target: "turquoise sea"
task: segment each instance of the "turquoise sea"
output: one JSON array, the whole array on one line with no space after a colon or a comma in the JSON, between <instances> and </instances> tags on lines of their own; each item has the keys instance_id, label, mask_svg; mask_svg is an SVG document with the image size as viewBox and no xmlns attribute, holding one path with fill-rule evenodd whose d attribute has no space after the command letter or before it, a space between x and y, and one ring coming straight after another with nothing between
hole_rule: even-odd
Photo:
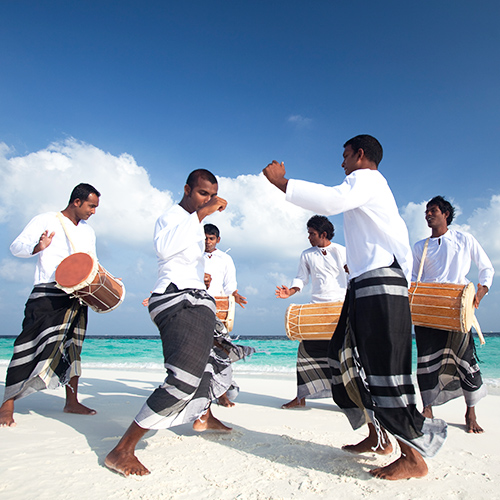
<instances>
[{"instance_id":1,"label":"turquoise sea","mask_svg":"<svg viewBox=\"0 0 500 500\"><path fill-rule=\"evenodd\" d=\"M159 337L108 337L88 336L85 341L82 356L83 366L98 368L111 369L115 368L137 370L163 369L161 342ZM282 374L293 374L295 370L296 357L298 342L292 341L285 337L241 337L234 342L256 348L256 353L247 360L235 363L234 368L236 373L247 374L268 374L273 377ZM479 347L479 340L475 337L478 356L483 377L489 387L500 388L500 333L485 334L486 344ZM0 366L7 366L12 353L14 337L0 337Z\"/></svg>"}]
</instances>

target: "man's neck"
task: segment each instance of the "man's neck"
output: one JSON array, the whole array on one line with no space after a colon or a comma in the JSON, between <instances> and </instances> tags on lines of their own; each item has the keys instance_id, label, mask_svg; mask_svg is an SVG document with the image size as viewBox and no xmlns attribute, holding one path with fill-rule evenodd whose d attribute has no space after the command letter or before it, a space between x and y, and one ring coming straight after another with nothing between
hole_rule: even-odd
<instances>
[{"instance_id":1,"label":"man's neck","mask_svg":"<svg viewBox=\"0 0 500 500\"><path fill-rule=\"evenodd\" d=\"M432 227L431 238L438 238L442 236L448 231L448 227L446 225L445 227L433 228Z\"/></svg>"},{"instance_id":2,"label":"man's neck","mask_svg":"<svg viewBox=\"0 0 500 500\"><path fill-rule=\"evenodd\" d=\"M64 215L64 216L70 220L75 226L78 225L78 224L81 219L80 219L68 208L67 208L60 212Z\"/></svg>"},{"instance_id":3,"label":"man's neck","mask_svg":"<svg viewBox=\"0 0 500 500\"><path fill-rule=\"evenodd\" d=\"M316 246L319 248L325 248L329 246L330 246L331 242L332 241L326 240L326 242L325 243L321 243Z\"/></svg>"}]
</instances>

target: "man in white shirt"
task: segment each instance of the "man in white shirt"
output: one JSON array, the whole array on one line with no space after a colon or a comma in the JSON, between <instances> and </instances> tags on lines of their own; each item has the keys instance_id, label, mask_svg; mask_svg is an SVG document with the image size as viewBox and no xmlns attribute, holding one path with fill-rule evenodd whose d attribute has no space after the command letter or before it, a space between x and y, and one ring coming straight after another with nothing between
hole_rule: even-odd
<instances>
[{"instance_id":1,"label":"man in white shirt","mask_svg":"<svg viewBox=\"0 0 500 500\"><path fill-rule=\"evenodd\" d=\"M383 155L381 144L370 135L359 135L344 143L343 168L347 177L341 185L330 187L303 181L286 179L284 164L274 161L263 170L270 182L286 193L287 200L306 209L326 215L344 214L344 228L347 258L350 280L339 323L330 343L329 354L332 377L332 391L335 402L346 414L353 428L357 428L368 422L369 436L358 444L343 448L354 453L373 452L389 455L393 450L385 430L396 436L402 454L394 463L369 471L373 476L393 480L425 476L428 470L423 456L433 456L442 445L446 437L446 422L426 419L416 410L416 396L411 374L411 318L408 297L408 284L411 278L412 258L407 229L399 213L392 193L385 179L377 169Z\"/></svg>"},{"instance_id":2,"label":"man in white shirt","mask_svg":"<svg viewBox=\"0 0 500 500\"><path fill-rule=\"evenodd\" d=\"M475 353L474 341L471 332L463 333L415 326L418 360L417 376L424 407L423 416L433 418L432 405L439 405L457 397L464 396L467 407L465 417L467 433L482 433L483 430L476 420L475 406L488 392L483 384ZM430 238L421 240L414 245L413 281L417 279L421 267L422 272L420 281L427 282L465 284L469 282L466 277L470 269L472 260L477 265L479 272L477 290L473 304L477 308L482 299L491 287L494 271L491 262L478 242L472 235L448 228L453 220L455 211L453 206L441 196L436 196L427 203L425 217L432 232ZM422 264L422 257L428 240L425 258Z\"/></svg>"},{"instance_id":3,"label":"man in white shirt","mask_svg":"<svg viewBox=\"0 0 500 500\"><path fill-rule=\"evenodd\" d=\"M215 300L207 293L204 281L204 233L202 223L203 219L215 212L224 210L228 202L218 196L218 184L214 175L204 168L191 172L187 179L182 200L159 217L155 225L154 244L158 261L158 277L149 301L149 313L160 332L167 376L163 384L152 393L117 445L106 457L105 466L124 475L146 475L150 472L135 456L136 445L149 429L163 429L189 422L195 422L194 428L199 431L209 430L228 431L232 430L214 417L210 410L211 397L210 386L213 376L211 354L214 341L215 315Z\"/></svg>"},{"instance_id":4,"label":"man in white shirt","mask_svg":"<svg viewBox=\"0 0 500 500\"><path fill-rule=\"evenodd\" d=\"M233 295L236 303L243 307L247 302L246 297L241 296L238 292L237 288L236 271L233 260L229 254L216 248L217 244L220 243L220 230L213 224L205 224L204 228L205 236L205 251L204 255L205 263L205 273L210 274L210 284L207 290L209 294L214 297L219 296L226 296Z\"/></svg>"},{"instance_id":5,"label":"man in white shirt","mask_svg":"<svg viewBox=\"0 0 500 500\"><path fill-rule=\"evenodd\" d=\"M226 252L222 252L217 246L220 242L220 232L217 226L209 223L204 225L205 239L205 274L208 285L207 291L212 297L228 296L232 295L237 303L243 308L247 303L247 299L238 293L235 266L233 260ZM243 359L255 352L255 348L233 344L224 325L220 322L215 331L215 347L221 355L225 351L233 362ZM236 405L231 401L239 394L239 387L232 378L232 367L228 366L225 372L231 377L232 382L228 390L217 399L218 404L227 407L232 407Z\"/></svg>"},{"instance_id":6,"label":"man in white shirt","mask_svg":"<svg viewBox=\"0 0 500 500\"><path fill-rule=\"evenodd\" d=\"M10 250L16 257L27 258L37 255L33 290L26 304L22 332L15 341L13 357L7 371L4 400L0 410L0 426L14 426L14 401L42 389L57 387L60 383L66 386L66 401L63 412L92 415L96 412L80 403L77 398L78 382L81 372L80 356L87 323L87 307L78 300L55 286L55 271L61 261L73 253L69 237L77 251L96 254L94 231L86 222L98 207L100 194L94 187L88 184L80 184L73 189L67 207L60 213L52 212L41 214L33 218L11 245Z\"/></svg>"},{"instance_id":7,"label":"man in white shirt","mask_svg":"<svg viewBox=\"0 0 500 500\"><path fill-rule=\"evenodd\" d=\"M307 220L308 237L312 247L302 252L297 275L289 288L283 285L276 288L276 297L283 299L288 298L301 291L306 284L311 280L312 286L312 302L343 302L347 286L346 263L346 254L345 247L331 242L334 235L334 227L327 217L316 215ZM331 397L331 373L328 361L328 352L329 340L305 340L300 342L297 355L297 396L291 401L281 406L285 409L304 408L306 403L306 398L320 398Z\"/></svg>"}]
</instances>

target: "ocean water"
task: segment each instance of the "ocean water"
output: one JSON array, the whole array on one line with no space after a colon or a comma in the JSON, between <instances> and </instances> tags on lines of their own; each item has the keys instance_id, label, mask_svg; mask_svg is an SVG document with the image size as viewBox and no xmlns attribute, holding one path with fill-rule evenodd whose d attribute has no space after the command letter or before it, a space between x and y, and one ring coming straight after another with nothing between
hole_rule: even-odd
<instances>
[{"instance_id":1,"label":"ocean water","mask_svg":"<svg viewBox=\"0 0 500 500\"><path fill-rule=\"evenodd\" d=\"M163 369L163 363L160 337L104 337L88 336L85 341L82 356L83 366L108 369L127 369L140 370ZM292 341L285 337L247 337L236 339L235 343L252 346L256 349L256 353L249 358L234 364L235 373L248 374L268 374L273 377L282 374L293 374L295 370L298 341ZM500 334L485 334L486 342L485 346L479 346L479 342L475 336L478 357L483 378L490 387L500 388ZM14 337L0 337L0 365L6 366L11 358L14 341ZM413 349L414 365L416 357L415 344Z\"/></svg>"}]
</instances>

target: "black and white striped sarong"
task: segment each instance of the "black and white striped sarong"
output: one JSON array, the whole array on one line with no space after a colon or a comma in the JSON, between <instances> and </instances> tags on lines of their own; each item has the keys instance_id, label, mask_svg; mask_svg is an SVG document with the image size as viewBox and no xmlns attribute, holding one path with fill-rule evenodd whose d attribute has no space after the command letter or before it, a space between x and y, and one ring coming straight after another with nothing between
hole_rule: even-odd
<instances>
[{"instance_id":1,"label":"black and white striped sarong","mask_svg":"<svg viewBox=\"0 0 500 500\"><path fill-rule=\"evenodd\" d=\"M474 407L487 393L486 387L483 383L475 352L474 340L471 333L464 334L459 332L439 330L438 329L415 326L415 333L418 357L417 362L417 378L424 407L431 405L441 405L454 398L464 395L467 406Z\"/></svg>"},{"instance_id":2,"label":"black and white striped sarong","mask_svg":"<svg viewBox=\"0 0 500 500\"><path fill-rule=\"evenodd\" d=\"M331 372L328 359L328 352L329 340L305 340L300 342L297 355L297 395L298 399L307 398L311 399L331 397Z\"/></svg>"},{"instance_id":3,"label":"black and white striped sarong","mask_svg":"<svg viewBox=\"0 0 500 500\"><path fill-rule=\"evenodd\" d=\"M163 347L164 363L167 373L164 383L153 392L140 411L135 420L138 425L146 429L162 429L193 421L205 413L209 407L212 399L219 397L229 388L232 376L225 368L230 365L230 359L223 353L215 354L213 349L216 318L215 300L204 290L194 289L179 290L174 284L170 284L164 294L152 294L149 301L150 316L159 329Z\"/></svg>"},{"instance_id":4,"label":"black and white striped sarong","mask_svg":"<svg viewBox=\"0 0 500 500\"><path fill-rule=\"evenodd\" d=\"M56 287L54 283L35 285L26 304L22 331L14 343L14 353L7 371L4 401L11 399L17 400L39 390L56 388L61 384L67 384L72 377L81 375L81 365L80 356L87 323L87 306L81 305L79 301Z\"/></svg>"},{"instance_id":5,"label":"black and white striped sarong","mask_svg":"<svg viewBox=\"0 0 500 500\"><path fill-rule=\"evenodd\" d=\"M446 423L438 419L426 419L417 411L415 390L411 370L411 321L406 278L396 262L391 267L375 269L351 280L337 328L331 340L329 352L332 375L332 391L335 402L343 409L354 430L371 420L381 440L380 426L402 441L418 450L424 456L433 457L443 444L446 437Z\"/></svg>"}]
</instances>

